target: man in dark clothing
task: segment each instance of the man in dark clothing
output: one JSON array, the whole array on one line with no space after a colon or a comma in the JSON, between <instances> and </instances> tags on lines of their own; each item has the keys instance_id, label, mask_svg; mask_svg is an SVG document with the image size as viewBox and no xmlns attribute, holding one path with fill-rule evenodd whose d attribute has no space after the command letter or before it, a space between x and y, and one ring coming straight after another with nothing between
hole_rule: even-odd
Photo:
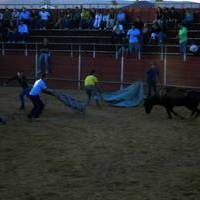
<instances>
[{"instance_id":1,"label":"man in dark clothing","mask_svg":"<svg viewBox=\"0 0 200 200\"><path fill-rule=\"evenodd\" d=\"M24 74L22 73L24 72L17 72L16 76L15 76L11 78L6 81L6 85L11 81L17 80L17 81L21 87L22 89L22 90L19 95L21 103L20 110L25 110L25 107L24 96L28 96L27 97L29 96L29 91L30 93L31 88L28 84L27 80Z\"/></svg>"},{"instance_id":2,"label":"man in dark clothing","mask_svg":"<svg viewBox=\"0 0 200 200\"><path fill-rule=\"evenodd\" d=\"M159 78L159 72L157 68L155 63L151 63L150 67L147 71L146 73L147 77L148 94L148 96L149 98L152 94L152 88L154 92L154 95L157 91L157 78Z\"/></svg>"}]
</instances>

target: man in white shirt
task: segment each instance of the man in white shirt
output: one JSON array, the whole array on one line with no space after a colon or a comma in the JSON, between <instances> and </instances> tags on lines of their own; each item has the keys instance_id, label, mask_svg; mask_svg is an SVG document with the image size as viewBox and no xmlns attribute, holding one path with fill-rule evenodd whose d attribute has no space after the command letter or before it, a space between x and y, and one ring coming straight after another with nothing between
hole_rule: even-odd
<instances>
[{"instance_id":1,"label":"man in white shirt","mask_svg":"<svg viewBox=\"0 0 200 200\"><path fill-rule=\"evenodd\" d=\"M45 105L44 104L41 100L40 98L40 94L43 92L50 94L52 93L48 90L47 91L47 86L45 82L46 78L46 74L42 74L40 79L35 81L35 82L29 94L30 100L31 100L33 104L33 108L30 113L29 112L28 118L32 119L39 118L43 110Z\"/></svg>"},{"instance_id":2,"label":"man in white shirt","mask_svg":"<svg viewBox=\"0 0 200 200\"><path fill-rule=\"evenodd\" d=\"M131 29L129 29L127 33L127 37L129 40L129 51L130 53L134 53L137 54L139 50L140 44L140 38L139 40L140 34L140 30L133 25L132 25Z\"/></svg>"}]
</instances>

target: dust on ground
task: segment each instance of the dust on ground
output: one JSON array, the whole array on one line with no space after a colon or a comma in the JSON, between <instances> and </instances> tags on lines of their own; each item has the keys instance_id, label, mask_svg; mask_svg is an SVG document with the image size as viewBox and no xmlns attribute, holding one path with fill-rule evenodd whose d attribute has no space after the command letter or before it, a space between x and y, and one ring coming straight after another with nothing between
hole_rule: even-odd
<instances>
[{"instance_id":1,"label":"dust on ground","mask_svg":"<svg viewBox=\"0 0 200 200\"><path fill-rule=\"evenodd\" d=\"M200 118L195 120L189 119L190 112L184 108L177 108L178 112L189 118L184 120L176 118L169 120L164 109L156 106L150 115L146 115L142 106L135 108L116 108L105 104L102 110L93 105L89 107L85 116L71 110L52 97L42 96L46 106L39 122L29 122L26 117L31 108L31 103L27 100L27 108L25 113L18 111L19 102L17 95L20 90L19 88L6 88L0 87L0 114L7 118L7 124L0 127L0 200L200 200ZM87 99L83 91L69 91L67 92L82 100Z\"/></svg>"}]
</instances>

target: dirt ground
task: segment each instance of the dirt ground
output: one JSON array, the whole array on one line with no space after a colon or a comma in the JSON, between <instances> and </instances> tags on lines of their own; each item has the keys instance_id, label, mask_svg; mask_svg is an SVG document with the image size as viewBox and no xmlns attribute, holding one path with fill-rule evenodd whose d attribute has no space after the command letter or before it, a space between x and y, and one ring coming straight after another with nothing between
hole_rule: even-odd
<instances>
[{"instance_id":1,"label":"dirt ground","mask_svg":"<svg viewBox=\"0 0 200 200\"><path fill-rule=\"evenodd\" d=\"M200 200L200 117L195 120L189 119L181 120L177 118L169 120L164 109L156 106L150 115L145 115L143 107L131 108L116 108L106 105L100 110L94 105L88 108L85 116L75 112L67 108L55 99L47 96L42 97L46 105L44 112L39 122L31 122L26 119L26 115L31 108L31 103L27 101L27 109L26 113L18 111L19 102L17 95L21 88L5 87L0 87L0 114L7 118L7 125L0 126L0 200ZM84 92L76 91L67 91L82 100L86 99ZM178 112L187 117L190 113L184 108L178 108Z\"/></svg>"}]
</instances>

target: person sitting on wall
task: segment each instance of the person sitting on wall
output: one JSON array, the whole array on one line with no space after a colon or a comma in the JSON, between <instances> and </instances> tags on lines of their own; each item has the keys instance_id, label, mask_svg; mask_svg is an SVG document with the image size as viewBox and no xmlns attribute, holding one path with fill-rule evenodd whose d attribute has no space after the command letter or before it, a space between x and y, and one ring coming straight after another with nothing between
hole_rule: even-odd
<instances>
[{"instance_id":1,"label":"person sitting on wall","mask_svg":"<svg viewBox=\"0 0 200 200\"><path fill-rule=\"evenodd\" d=\"M44 37L43 42L39 47L39 51L40 51L38 63L37 75L42 73L42 64L44 63L45 68L45 72L47 75L50 71L50 66L49 62L50 56L50 52L48 43L48 39L46 37L45 39Z\"/></svg>"}]
</instances>

